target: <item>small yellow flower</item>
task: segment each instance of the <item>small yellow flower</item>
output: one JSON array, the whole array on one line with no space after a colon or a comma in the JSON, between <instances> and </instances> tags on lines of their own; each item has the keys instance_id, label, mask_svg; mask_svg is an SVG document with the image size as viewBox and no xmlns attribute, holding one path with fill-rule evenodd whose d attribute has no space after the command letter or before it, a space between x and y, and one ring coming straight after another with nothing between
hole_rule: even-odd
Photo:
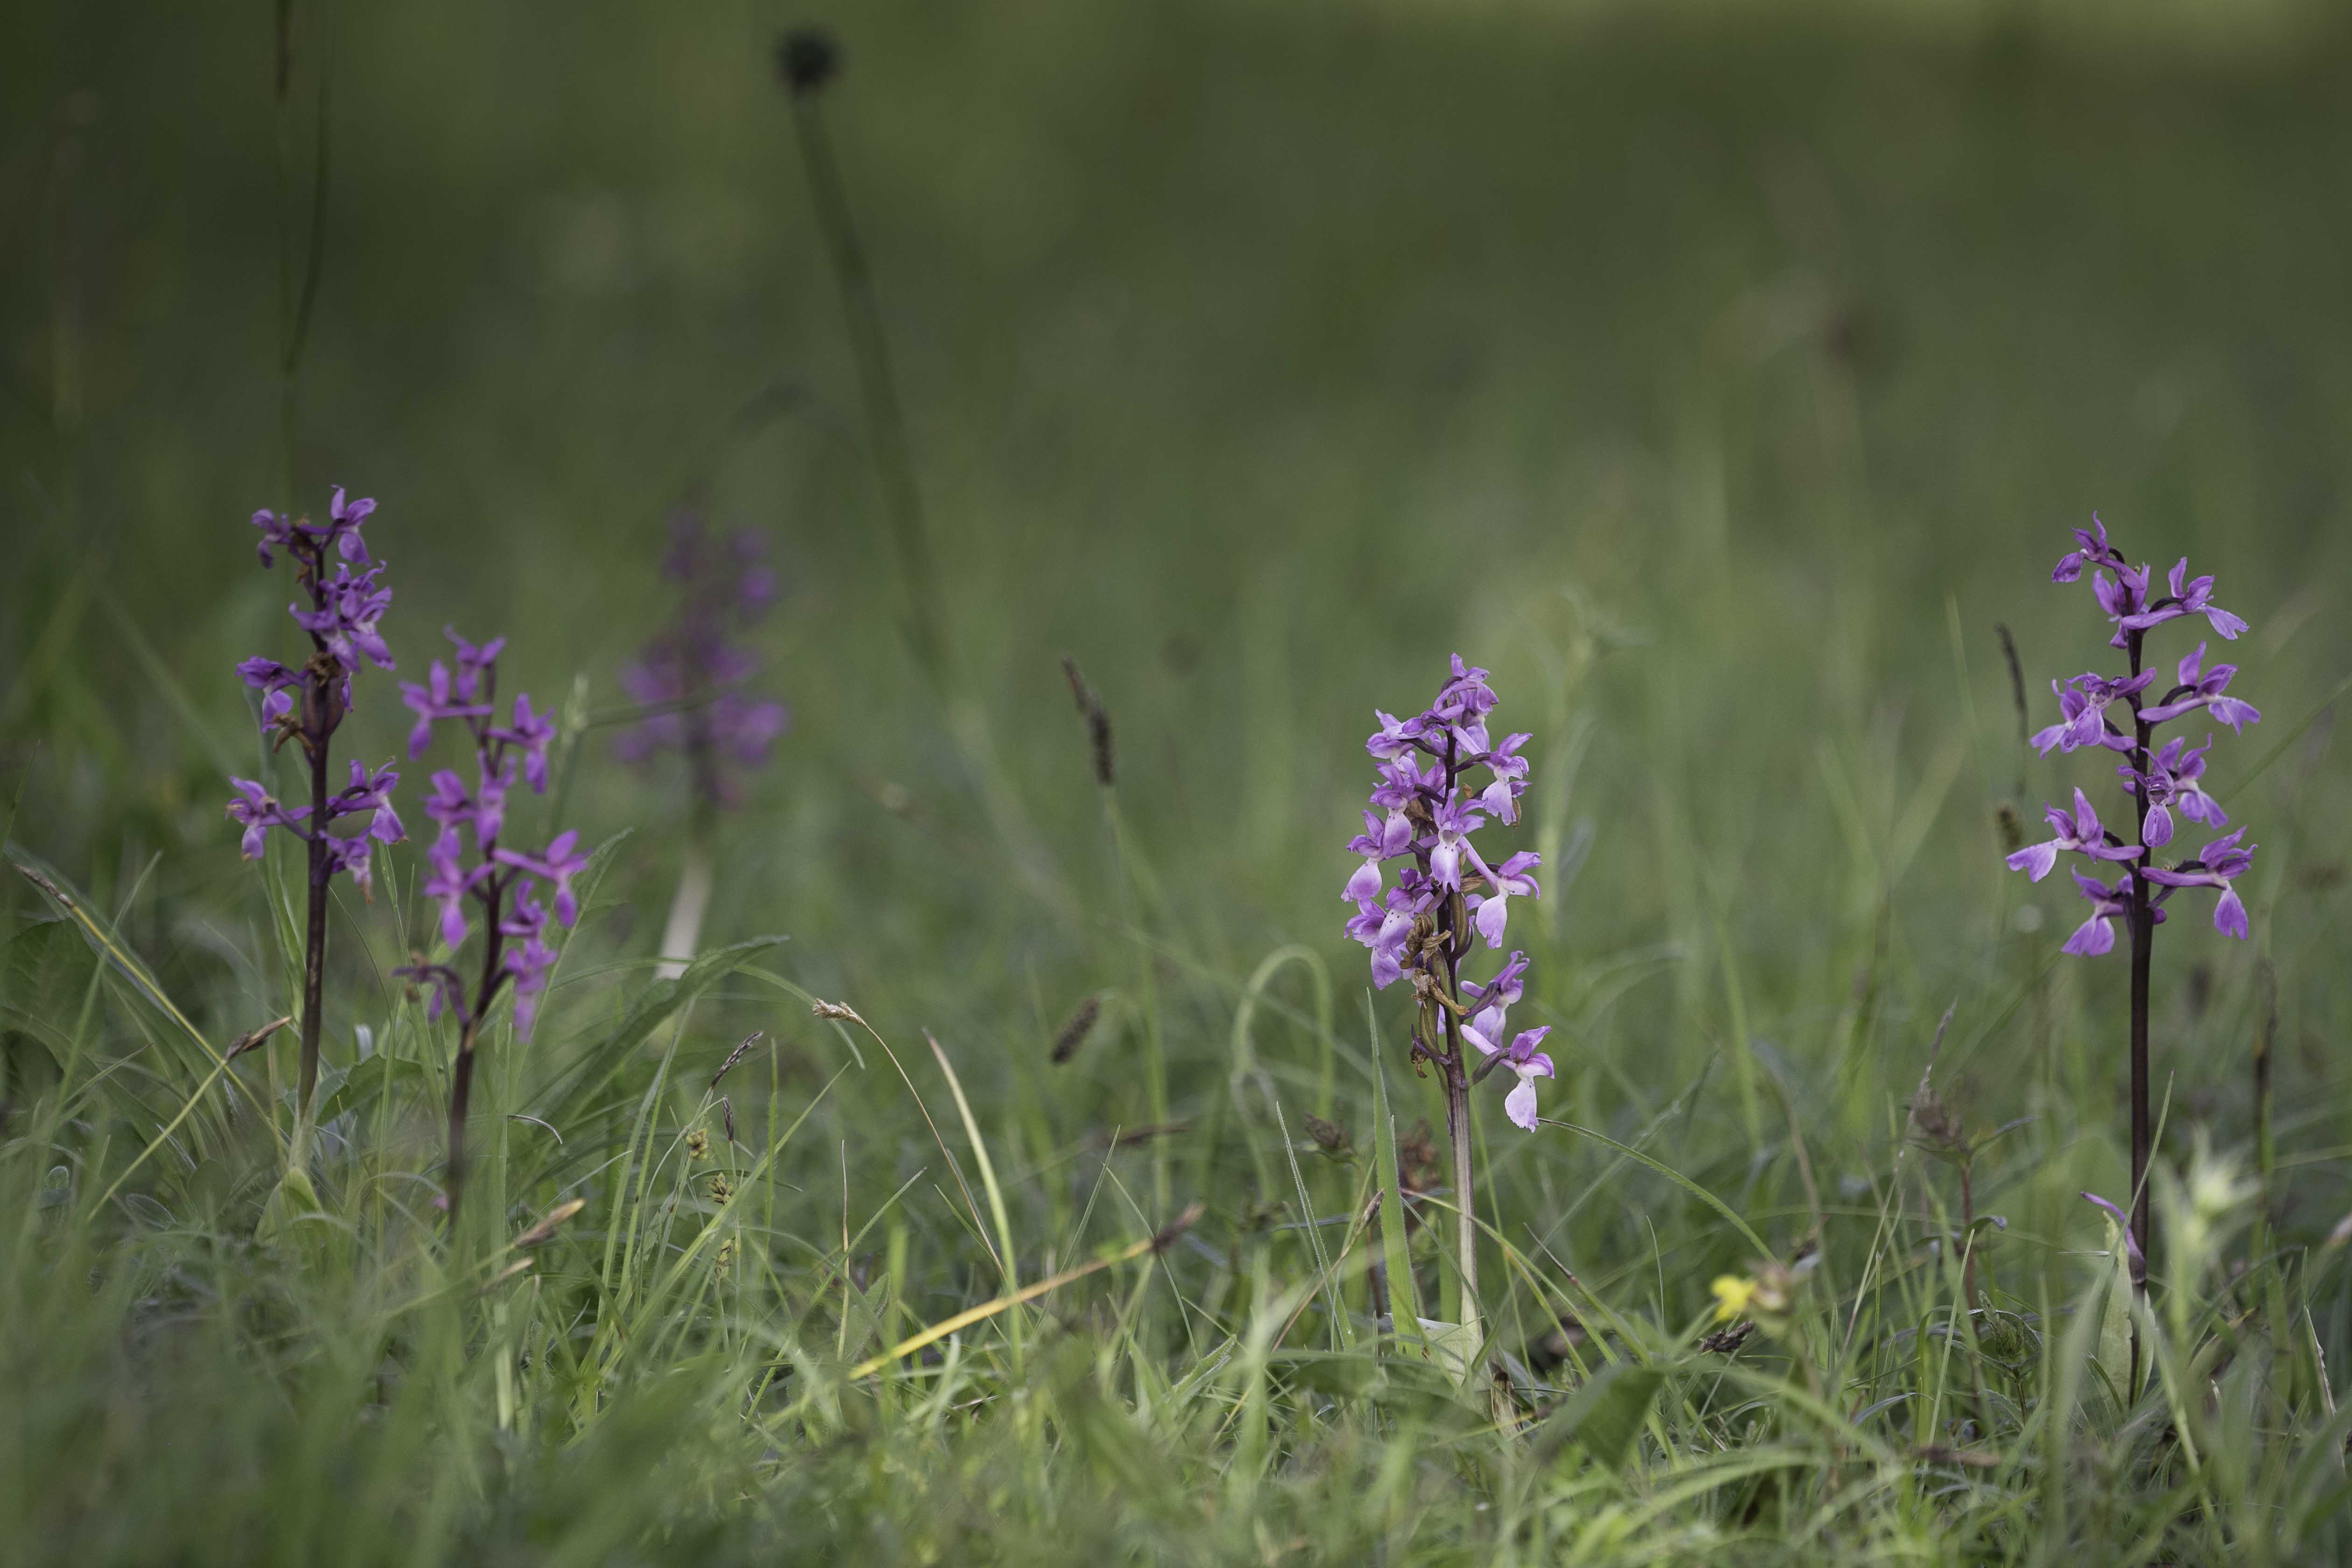
<instances>
[{"instance_id":1,"label":"small yellow flower","mask_svg":"<svg viewBox=\"0 0 2352 1568\"><path fill-rule=\"evenodd\" d=\"M698 1161L707 1157L709 1152L709 1140L707 1131L697 1127L687 1133L685 1143L689 1159Z\"/></svg>"},{"instance_id":2,"label":"small yellow flower","mask_svg":"<svg viewBox=\"0 0 2352 1568\"><path fill-rule=\"evenodd\" d=\"M1717 1301L1715 1316L1717 1321L1728 1322L1746 1314L1759 1288L1757 1280L1726 1275L1717 1277L1709 1287Z\"/></svg>"},{"instance_id":3,"label":"small yellow flower","mask_svg":"<svg viewBox=\"0 0 2352 1568\"><path fill-rule=\"evenodd\" d=\"M734 1194L734 1185L730 1178L723 1172L714 1173L709 1180L709 1194L711 1202L719 1205L725 1205Z\"/></svg>"}]
</instances>

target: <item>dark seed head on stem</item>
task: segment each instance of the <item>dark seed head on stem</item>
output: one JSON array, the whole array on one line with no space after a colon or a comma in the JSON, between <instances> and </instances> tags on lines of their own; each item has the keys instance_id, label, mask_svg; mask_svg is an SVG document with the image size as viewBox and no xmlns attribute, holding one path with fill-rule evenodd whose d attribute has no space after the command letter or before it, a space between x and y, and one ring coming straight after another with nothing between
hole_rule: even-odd
<instances>
[{"instance_id":1,"label":"dark seed head on stem","mask_svg":"<svg viewBox=\"0 0 2352 1568\"><path fill-rule=\"evenodd\" d=\"M841 61L839 47L830 33L821 27L804 26L792 29L783 35L775 50L779 76L793 97L803 97L819 91L839 72Z\"/></svg>"}]
</instances>

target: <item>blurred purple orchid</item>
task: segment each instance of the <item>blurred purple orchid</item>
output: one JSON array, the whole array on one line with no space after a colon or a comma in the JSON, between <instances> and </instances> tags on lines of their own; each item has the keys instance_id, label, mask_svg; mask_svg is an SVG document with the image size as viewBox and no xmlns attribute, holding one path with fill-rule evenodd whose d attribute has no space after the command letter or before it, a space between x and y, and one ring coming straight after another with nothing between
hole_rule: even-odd
<instances>
[{"instance_id":1,"label":"blurred purple orchid","mask_svg":"<svg viewBox=\"0 0 2352 1568\"><path fill-rule=\"evenodd\" d=\"M435 1012L454 1002L465 1032L460 1053L470 1052L475 1034L501 984L515 984L517 1034L528 1038L555 950L542 939L547 917L537 902L537 881L553 884L555 919L569 928L579 915L572 880L586 865L576 831L562 832L538 854L503 846L508 795L520 774L536 795L547 793L549 750L557 731L551 713L535 710L525 692L512 699L510 723L496 724L498 665L505 638L473 645L451 628L446 633L456 648L456 671L435 660L426 683L404 686L403 699L419 718L409 742L413 755L425 749L436 723L457 722L471 744L475 784L446 767L434 773L423 809L439 828L420 891L437 906L437 934L453 954L470 936L469 901L483 910L486 946L481 974L470 1000L446 963L418 962L398 972L430 987Z\"/></svg>"},{"instance_id":2,"label":"blurred purple orchid","mask_svg":"<svg viewBox=\"0 0 2352 1568\"><path fill-rule=\"evenodd\" d=\"M741 787L721 762L744 769L761 766L791 722L784 704L737 689L757 671L757 659L735 639L763 617L777 597L774 573L765 565L765 542L758 533L744 530L721 542L709 537L696 512L683 510L671 518L671 541L663 563L663 574L679 586L679 600L672 619L621 673L623 688L647 712L620 738L616 750L625 762L646 763L668 751L681 754L688 765L698 816L738 803Z\"/></svg>"}]
</instances>

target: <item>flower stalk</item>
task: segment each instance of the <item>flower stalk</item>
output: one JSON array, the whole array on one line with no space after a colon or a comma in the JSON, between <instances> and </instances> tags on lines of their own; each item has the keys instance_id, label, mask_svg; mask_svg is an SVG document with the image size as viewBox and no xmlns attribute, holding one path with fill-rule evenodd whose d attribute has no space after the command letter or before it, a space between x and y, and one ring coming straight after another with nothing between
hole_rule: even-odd
<instances>
[{"instance_id":1,"label":"flower stalk","mask_svg":"<svg viewBox=\"0 0 2352 1568\"><path fill-rule=\"evenodd\" d=\"M497 667L505 639L494 638L478 647L450 629L446 634L456 647L456 673L443 660L433 660L426 681L403 683L402 700L418 717L408 743L412 759L428 749L436 722L456 721L472 746L474 783L447 768L435 773L424 809L439 827L421 891L439 906L438 933L449 957L432 961L422 955L395 973L426 989L429 1022L454 1012L460 1026L448 1107L445 1203L454 1234L467 1172L466 1134L476 1062L485 1026L502 989L511 987L515 1036L528 1040L558 953L546 939L550 910L539 899L541 882L551 889L551 913L568 928L579 915L572 880L589 864L575 831L564 830L536 854L504 845L508 795L520 777L538 795L548 791L548 750L557 731L551 712L535 712L527 693L516 694L508 723L498 722ZM481 913L483 940L477 974L469 987L453 962L470 934L469 902Z\"/></svg>"},{"instance_id":2,"label":"flower stalk","mask_svg":"<svg viewBox=\"0 0 2352 1568\"><path fill-rule=\"evenodd\" d=\"M352 500L337 487L324 524L262 510L253 513L260 563L269 569L281 549L291 560L298 591L309 600L289 605L289 614L310 638L311 656L298 668L258 656L236 667L247 687L260 693L260 725L276 750L296 743L308 764L310 805L284 807L257 781L231 778L240 798L228 803L227 815L243 827L242 850L247 858L260 859L271 827L289 833L304 842L307 889L294 1164L303 1158L320 1068L328 915L331 878L348 872L364 894L372 889L372 847L405 837L390 799L398 773L351 763L348 788L331 790L331 742L351 708L352 677L362 660L389 671L394 664L377 626L390 604L391 591L375 581L383 568L370 555L361 530L376 506L373 500ZM360 832L347 837L329 831L331 823L355 817ZM326 570L330 552L339 557L333 577Z\"/></svg>"},{"instance_id":3,"label":"flower stalk","mask_svg":"<svg viewBox=\"0 0 2352 1568\"><path fill-rule=\"evenodd\" d=\"M2089 796L2077 787L2073 812L2047 807L2053 838L2011 852L2005 863L2039 882L2063 852L2088 857L2094 868L2120 862L2125 875L2111 888L2097 875L2072 874L2093 912L2063 946L2066 952L2091 957L2113 951L2113 921L2125 920L2130 937L2128 1053L2131 1182L2127 1257L2133 1289L2144 1296L2151 1229L2147 1175L2151 1148L2149 1008L2154 930L2166 920L2166 903L2183 888L2218 889L2213 923L2221 932L2244 941L2250 934L2249 916L2232 882L2249 869L2254 846L2242 846L2244 827L2207 842L2193 858L2167 866L2158 857L2175 835L2174 813L2218 831L2229 816L2200 784L2212 738L2192 750L2181 736L2157 746L2158 727L2200 711L2237 733L2261 716L2252 705L2227 694L2235 666L2204 667L2205 642L2179 662L2176 684L2151 703L2157 672L2146 667L2146 633L2169 622L2200 616L2223 641L2232 641L2249 627L2243 619L2212 603L2212 576L2189 579L2185 557L2174 565L2158 595L2151 567L2130 565L2095 514L2092 530L2075 530L2076 549L2059 560L2053 582L2074 583L2089 571L2096 602L2116 628L2108 645L2126 654L2130 671L2117 679L2089 672L2052 685L2059 700L2060 721L2031 737L2038 752L2102 749L2123 754L2116 771L2132 800L2137 843L2105 827Z\"/></svg>"},{"instance_id":4,"label":"flower stalk","mask_svg":"<svg viewBox=\"0 0 2352 1568\"><path fill-rule=\"evenodd\" d=\"M1346 932L1370 950L1372 980L1381 989L1410 974L1418 1011L1409 1055L1417 1073L1434 1066L1444 1094L1456 1226L1455 1259L1461 1300L1457 1320L1469 1344L1481 1341L1471 1092L1494 1069L1507 1067L1518 1080L1504 1105L1513 1124L1532 1131L1537 1124L1535 1079L1553 1077L1552 1059L1539 1049L1549 1025L1508 1036L1506 1010L1521 998L1527 957L1515 950L1493 978L1482 984L1464 979L1463 967L1479 941L1498 951L1507 932L1510 898L1541 894L1531 872L1541 857L1521 850L1491 866L1470 837L1491 818L1515 825L1529 767L1519 751L1531 737L1520 732L1493 742L1486 719L1497 701L1483 669L1467 667L1458 655L1433 704L1411 721L1376 710L1379 729L1365 744L1381 769L1360 834L1348 847L1363 859L1342 890L1358 910ZM1391 888L1386 886L1386 863L1409 858ZM1473 769L1485 770L1490 782L1473 794Z\"/></svg>"}]
</instances>

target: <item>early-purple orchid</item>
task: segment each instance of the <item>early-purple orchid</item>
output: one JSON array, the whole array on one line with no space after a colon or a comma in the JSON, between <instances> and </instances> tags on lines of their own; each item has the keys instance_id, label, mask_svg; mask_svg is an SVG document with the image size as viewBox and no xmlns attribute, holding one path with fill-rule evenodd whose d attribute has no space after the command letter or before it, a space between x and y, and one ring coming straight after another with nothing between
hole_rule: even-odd
<instances>
[{"instance_id":1,"label":"early-purple orchid","mask_svg":"<svg viewBox=\"0 0 2352 1568\"><path fill-rule=\"evenodd\" d=\"M421 891L436 904L438 934L453 953L469 936L468 900L482 908L488 945L481 980L472 1003L459 1008L469 1043L501 983L516 980L518 1036L529 1037L536 1009L523 999L538 995L537 972L508 952L506 939L514 924L536 878L556 884L555 915L566 927L575 922L578 910L570 881L587 862L574 853L579 836L570 830L558 836L541 854L503 847L508 794L519 774L539 795L548 788L547 755L557 731L551 715L535 712L526 693L513 698L511 723L496 724L497 665L503 637L476 647L451 629L446 634L457 648L457 673L435 660L427 683L404 685L403 699L419 718L409 742L414 755L428 746L436 722L460 724L472 746L471 781L454 768L436 771L423 809L438 828ZM402 973L425 980L436 967L421 961ZM544 948L546 963L553 963L553 951L541 942L530 949L533 963ZM466 851L469 834L474 852L469 862Z\"/></svg>"},{"instance_id":2,"label":"early-purple orchid","mask_svg":"<svg viewBox=\"0 0 2352 1568\"><path fill-rule=\"evenodd\" d=\"M2243 827L2207 844L2196 858L2168 868L2154 858L2175 837L2174 813L2217 828L2229 817L2201 784L2212 737L2193 750L2179 736L2157 745L2158 726L2200 710L2237 732L2261 718L2253 706L2226 693L2236 667L2203 668L2204 642L2178 663L2178 684L2156 701L2147 700L2155 672L2147 666L2145 638L2151 631L2191 616L2202 616L2216 636L2234 641L2249 623L2212 603L2213 577L2191 577L2184 556L2166 576L2167 595L2151 596L2151 569L2128 563L2095 514L2091 530L2074 532L2077 547L2062 557L2051 574L2056 583L2075 583L2088 570L2098 606L2116 628L2110 644L2128 656L2129 671L2115 678L2090 671L2053 689L2060 697L2060 721L2031 738L2042 754L2093 745L2124 753L2116 771L2130 795L2141 843L2128 846L2103 826L2088 797L2077 787L2074 812L2047 808L2054 838L2010 852L2006 864L2041 881L2063 852L2085 856L2093 866L2072 875L2092 911L2062 945L2067 954L2098 957L2115 950L2119 921L2131 940L2130 1085L2134 1215L2126 1218L2103 1200L2093 1198L2125 1224L2134 1259L2144 1258L2148 1225L2146 1174L2150 1148L2148 1026L2150 963L2154 929L2166 920L2165 903L2180 889L2210 887L2220 890L2213 923L2221 933L2245 941L2251 934L2251 917L2232 884L2251 868L2252 846L2242 846ZM2116 864L2123 874L2111 885L2095 872Z\"/></svg>"},{"instance_id":3,"label":"early-purple orchid","mask_svg":"<svg viewBox=\"0 0 2352 1568\"><path fill-rule=\"evenodd\" d=\"M1505 1044L1505 1012L1523 994L1526 957L1517 952L1483 985L1462 974L1480 939L1499 951L1507 934L1511 900L1541 896L1532 872L1541 860L1527 849L1491 860L1472 838L1492 820L1511 825L1527 785L1526 733L1492 743L1488 721L1497 700L1485 671L1456 656L1432 705L1410 719L1375 709L1376 731L1364 742L1379 774L1359 834L1347 847L1360 860L1340 891L1356 910L1345 932L1370 950L1372 981L1381 990L1410 975L1418 1007L1409 1057L1417 1068L1434 1065L1444 1084L1458 1224L1456 1240L1466 1326L1476 1338L1476 1256L1469 1108L1472 1083L1497 1066L1509 1066L1519 1081L1505 1100L1512 1123L1528 1131L1537 1127L1535 1078L1552 1076L1552 1062L1537 1048L1549 1026L1527 1030ZM1384 867L1403 860L1391 885Z\"/></svg>"},{"instance_id":4,"label":"early-purple orchid","mask_svg":"<svg viewBox=\"0 0 2352 1568\"><path fill-rule=\"evenodd\" d=\"M482 1029L502 987L511 989L515 1037L530 1038L559 952L547 938L551 910L541 900L541 882L553 888L552 919L569 928L580 915L573 880L589 865L575 831L560 832L541 851L518 849L500 842L508 823L507 799L519 776L538 795L549 787L548 753L557 731L551 715L534 710L525 693L513 697L509 723L498 723L498 663L504 638L475 646L451 629L446 634L457 649L455 673L436 659L426 682L404 688L404 700L419 716L411 753L426 749L437 723L458 724L471 752L464 772L448 767L434 773L423 809L438 828L420 891L436 906L436 930L447 953L435 958L421 954L397 973L425 989L429 1020L455 1012L460 1032L451 1083L447 1202L454 1214L465 1178L465 1129L472 1073ZM457 954L472 934L469 904L481 913L483 942L478 970L471 988L456 966Z\"/></svg>"},{"instance_id":5,"label":"early-purple orchid","mask_svg":"<svg viewBox=\"0 0 2352 1568\"><path fill-rule=\"evenodd\" d=\"M687 763L698 818L740 801L742 789L727 765L745 769L761 764L791 722L784 704L740 689L758 669L758 660L737 639L772 608L778 590L761 534L744 530L722 541L709 537L696 511L681 510L670 520L671 542L661 570L680 592L676 614L621 673L622 687L646 712L621 738L617 749L624 761L642 763L669 751L681 754Z\"/></svg>"},{"instance_id":6,"label":"early-purple orchid","mask_svg":"<svg viewBox=\"0 0 2352 1568\"><path fill-rule=\"evenodd\" d=\"M305 843L309 885L300 1031L299 1114L307 1117L318 1078L330 881L338 873L349 875L363 894L372 892L373 849L404 837L390 796L399 776L388 767L371 772L352 760L349 788L331 794L331 744L352 704L353 676L362 660L387 670L394 665L380 626L393 593L378 581L383 568L369 552L362 530L376 507L373 500L352 500L337 487L324 524L265 510L252 515L261 566L272 569L279 551L290 556L298 595L289 614L309 637L311 653L299 668L263 656L246 659L236 668L245 686L259 694L259 723L277 749L297 742L310 769L310 802L307 806L283 807L255 780L231 779L239 795L226 809L241 828L240 847L247 858L262 858L269 828L278 829ZM357 831L335 832L338 822ZM329 555L338 558L330 577Z\"/></svg>"}]
</instances>

